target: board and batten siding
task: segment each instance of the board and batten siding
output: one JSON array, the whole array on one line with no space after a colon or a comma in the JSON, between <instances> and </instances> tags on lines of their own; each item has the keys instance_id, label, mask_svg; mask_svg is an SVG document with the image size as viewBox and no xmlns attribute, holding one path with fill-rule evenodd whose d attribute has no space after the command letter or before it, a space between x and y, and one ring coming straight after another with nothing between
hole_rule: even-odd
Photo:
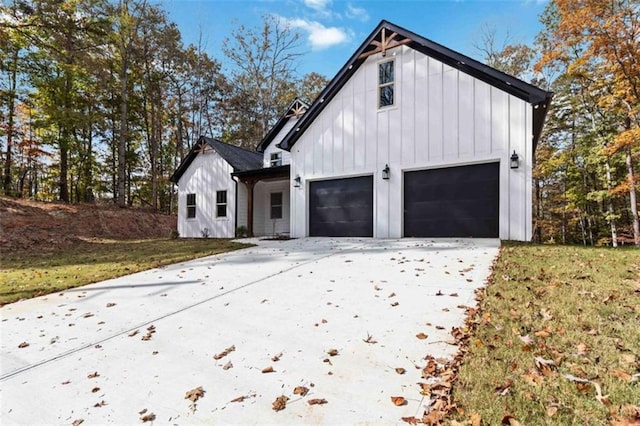
<instances>
[{"instance_id":1,"label":"board and batten siding","mask_svg":"<svg viewBox=\"0 0 640 426\"><path fill-rule=\"evenodd\" d=\"M265 236L288 235L290 232L290 199L289 180L281 180L279 181L262 181L257 183L254 190L254 236ZM283 192L283 210L281 219L271 219L271 193Z\"/></svg>"},{"instance_id":2,"label":"board and batten siding","mask_svg":"<svg viewBox=\"0 0 640 426\"><path fill-rule=\"evenodd\" d=\"M178 218L178 232L181 237L194 238L201 238L206 227L209 238L231 238L235 236L236 183L232 178L233 167L217 153L213 149L201 154L198 154L178 182L178 207L180 211ZM223 218L216 218L216 191L227 190L227 216ZM191 219L187 218L186 198L189 193L196 193L196 217Z\"/></svg>"},{"instance_id":3,"label":"board and batten siding","mask_svg":"<svg viewBox=\"0 0 640 426\"><path fill-rule=\"evenodd\" d=\"M403 236L403 172L414 170L490 162L500 162L500 192L499 235L501 239L526 240L531 239L532 108L528 103L488 84L406 46L389 51L385 59L379 53L367 59L304 132L292 148L292 177L299 175L304 179L301 188L291 188L291 232L293 237L308 236L307 192L309 181L368 175L374 175L374 238L397 238ZM395 106L378 109L378 62L395 59ZM509 166L509 158L514 149L520 158L520 168L513 170ZM387 163L391 170L390 180L382 180L381 172Z\"/></svg>"}]
</instances>

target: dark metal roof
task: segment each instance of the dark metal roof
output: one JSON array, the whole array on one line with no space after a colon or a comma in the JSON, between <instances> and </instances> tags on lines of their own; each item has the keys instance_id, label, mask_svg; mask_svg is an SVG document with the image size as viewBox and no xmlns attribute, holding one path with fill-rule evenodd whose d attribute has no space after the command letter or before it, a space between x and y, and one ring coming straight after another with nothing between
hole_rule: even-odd
<instances>
[{"instance_id":1,"label":"dark metal roof","mask_svg":"<svg viewBox=\"0 0 640 426\"><path fill-rule=\"evenodd\" d=\"M290 104L274 126L270 130L268 133L256 147L256 151L263 153L273 140L278 134L289 120L291 118L290 114L294 112L294 108L296 104L300 104L306 109L310 108L307 103L296 97Z\"/></svg>"},{"instance_id":2,"label":"dark metal roof","mask_svg":"<svg viewBox=\"0 0 640 426\"><path fill-rule=\"evenodd\" d=\"M396 25L383 20L365 40L316 99L299 122L297 126L288 133L280 143L279 147L286 150L290 150L299 138L325 107L367 59L359 56L376 48L372 44L372 40L380 41L382 29L386 29L410 40L408 46L428 56L433 58L517 97L533 105L533 145L534 151L541 133L548 108L553 94L493 68Z\"/></svg>"},{"instance_id":3,"label":"dark metal roof","mask_svg":"<svg viewBox=\"0 0 640 426\"><path fill-rule=\"evenodd\" d=\"M183 160L170 179L172 182L177 183L181 177L198 154L203 142L209 146L214 150L233 167L234 172L238 172L243 171L261 168L263 164L263 157L260 153L222 142L216 139L201 136L191 149L187 156Z\"/></svg>"},{"instance_id":4,"label":"dark metal roof","mask_svg":"<svg viewBox=\"0 0 640 426\"><path fill-rule=\"evenodd\" d=\"M231 175L243 178L254 178L260 180L272 178L289 177L290 173L290 164L274 167L270 167L248 170L235 172Z\"/></svg>"}]
</instances>

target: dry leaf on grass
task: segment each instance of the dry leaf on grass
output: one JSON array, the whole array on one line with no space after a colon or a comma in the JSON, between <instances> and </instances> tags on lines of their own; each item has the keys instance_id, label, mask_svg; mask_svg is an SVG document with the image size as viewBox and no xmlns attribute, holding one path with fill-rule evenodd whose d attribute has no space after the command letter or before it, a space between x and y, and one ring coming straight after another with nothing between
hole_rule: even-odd
<instances>
[{"instance_id":1,"label":"dry leaf on grass","mask_svg":"<svg viewBox=\"0 0 640 426\"><path fill-rule=\"evenodd\" d=\"M275 411L280 411L286 408L286 404L289 399L289 398L283 395L279 396L279 398L278 396L272 404L272 409Z\"/></svg>"},{"instance_id":2,"label":"dry leaf on grass","mask_svg":"<svg viewBox=\"0 0 640 426\"><path fill-rule=\"evenodd\" d=\"M275 371L272 366L267 366L269 367L265 367L262 371L262 373L273 373Z\"/></svg>"},{"instance_id":3,"label":"dry leaf on grass","mask_svg":"<svg viewBox=\"0 0 640 426\"><path fill-rule=\"evenodd\" d=\"M306 396L309 390L309 389L303 386L298 386L293 390L293 394L295 395L299 395L303 397Z\"/></svg>"},{"instance_id":4,"label":"dry leaf on grass","mask_svg":"<svg viewBox=\"0 0 640 426\"><path fill-rule=\"evenodd\" d=\"M515 426L520 426L521 424L515 417L509 414L506 414L502 419L501 423L502 425Z\"/></svg>"},{"instance_id":5,"label":"dry leaf on grass","mask_svg":"<svg viewBox=\"0 0 640 426\"><path fill-rule=\"evenodd\" d=\"M218 360L226 356L231 352L235 351L236 347L233 345L224 350L224 351L218 354L214 355L213 359Z\"/></svg>"},{"instance_id":6,"label":"dry leaf on grass","mask_svg":"<svg viewBox=\"0 0 640 426\"><path fill-rule=\"evenodd\" d=\"M402 406L407 404L407 402L405 398L400 396L392 396L391 399L392 403L396 406Z\"/></svg>"},{"instance_id":7,"label":"dry leaf on grass","mask_svg":"<svg viewBox=\"0 0 640 426\"><path fill-rule=\"evenodd\" d=\"M326 404L327 402L327 400L323 398L314 398L316 399L311 399L307 401L309 405L319 405Z\"/></svg>"}]
</instances>

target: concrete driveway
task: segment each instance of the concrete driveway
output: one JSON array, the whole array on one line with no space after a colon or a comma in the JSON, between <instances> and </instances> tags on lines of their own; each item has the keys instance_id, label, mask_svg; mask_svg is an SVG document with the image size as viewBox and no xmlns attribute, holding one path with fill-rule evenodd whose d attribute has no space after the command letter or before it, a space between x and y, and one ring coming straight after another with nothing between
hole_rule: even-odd
<instances>
[{"instance_id":1,"label":"concrete driveway","mask_svg":"<svg viewBox=\"0 0 640 426\"><path fill-rule=\"evenodd\" d=\"M475 305L474 290L484 285L499 246L499 240L428 240L318 239L311 238L286 241L258 241L258 246L161 268L1 307L0 423L5 424L70 424L78 419L88 423L142 424L141 417L153 413L158 424L353 423L395 423L405 416L421 416L425 406L418 388L425 356L450 357L458 350L451 343L450 327L463 324L465 306ZM206 392L193 404L184 395L199 386ZM289 398L284 410L274 411L271 405L281 394ZM404 396L408 403L398 407L391 403L391 396ZM298 385L310 389L306 396L292 393ZM308 405L310 399L326 399L326 404ZM406 374L397 374L395 368L406 368ZM420 332L429 337L416 338Z\"/></svg>"}]
</instances>

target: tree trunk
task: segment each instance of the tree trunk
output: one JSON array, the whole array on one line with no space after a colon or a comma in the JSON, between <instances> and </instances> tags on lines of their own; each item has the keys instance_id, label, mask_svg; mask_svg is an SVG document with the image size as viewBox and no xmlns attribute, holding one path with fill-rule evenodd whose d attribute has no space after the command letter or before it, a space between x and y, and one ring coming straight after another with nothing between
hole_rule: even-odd
<instances>
[{"instance_id":1,"label":"tree trunk","mask_svg":"<svg viewBox=\"0 0 640 426\"><path fill-rule=\"evenodd\" d=\"M125 49L120 70L121 97L120 112L120 132L118 144L118 151L117 198L117 205L121 207L126 207L125 190L126 186L125 183L127 171L126 168L126 151L128 131L127 120L127 92L128 80L127 76L128 66L128 54Z\"/></svg>"},{"instance_id":2,"label":"tree trunk","mask_svg":"<svg viewBox=\"0 0 640 426\"><path fill-rule=\"evenodd\" d=\"M626 163L629 183L630 189L629 188L630 205L632 216L632 220L634 239L635 246L640 246L640 225L638 215L637 200L636 196L634 172L632 158L632 153L631 146L627 145L625 150L626 158Z\"/></svg>"},{"instance_id":3,"label":"tree trunk","mask_svg":"<svg viewBox=\"0 0 640 426\"><path fill-rule=\"evenodd\" d=\"M13 143L14 127L15 107L16 94L17 70L18 50L16 49L13 56L11 66L10 89L8 95L8 115L7 142L5 158L3 184L4 191L5 195L10 195L11 191L12 175L11 177Z\"/></svg>"},{"instance_id":4,"label":"tree trunk","mask_svg":"<svg viewBox=\"0 0 640 426\"><path fill-rule=\"evenodd\" d=\"M614 215L614 211L613 202L609 195L607 202L607 210L609 218L610 228L612 240L612 246L617 248L617 230L616 223ZM608 156L605 165L607 184L607 189L610 190L611 188L611 170Z\"/></svg>"}]
</instances>

